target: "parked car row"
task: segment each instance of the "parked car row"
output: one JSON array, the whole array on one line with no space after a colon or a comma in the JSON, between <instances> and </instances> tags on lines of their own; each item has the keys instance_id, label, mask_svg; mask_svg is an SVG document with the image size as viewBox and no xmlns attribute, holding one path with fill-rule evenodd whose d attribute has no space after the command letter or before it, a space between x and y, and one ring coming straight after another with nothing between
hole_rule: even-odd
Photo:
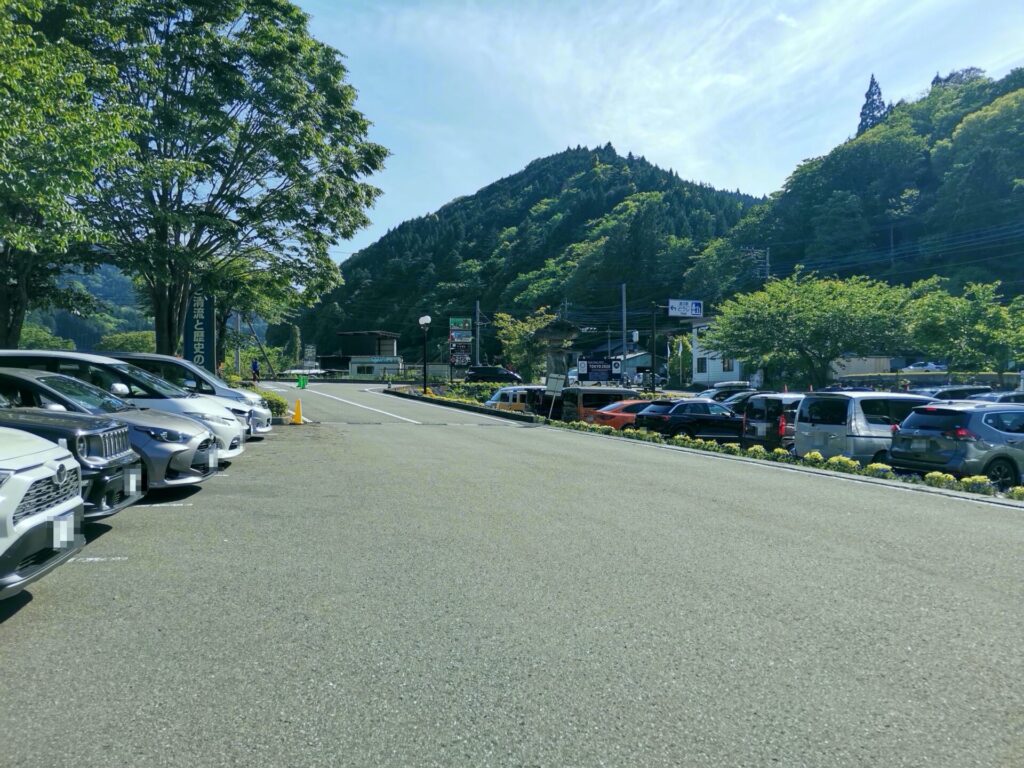
<instances>
[{"instance_id":1,"label":"parked car row","mask_svg":"<svg viewBox=\"0 0 1024 768\"><path fill-rule=\"evenodd\" d=\"M887 463L898 471L922 474L938 470L959 477L985 474L1001 491L1024 482L1024 392L976 393L964 400L940 399L921 394L860 391L848 392L780 393L754 391L746 394L733 409L710 398L647 401L626 399L601 408L585 420L601 425L643 428L668 436L682 435L725 442L738 442L744 449L759 444L767 449L782 448L802 457L815 450L825 458L844 455L866 465L873 462Z\"/></svg>"},{"instance_id":2,"label":"parked car row","mask_svg":"<svg viewBox=\"0 0 1024 768\"><path fill-rule=\"evenodd\" d=\"M264 400L254 393L234 389L202 368L169 356L113 353L111 357L60 351L0 350L0 598L10 597L72 556L82 545L82 521L110 516L132 505L150 490L202 483L216 472L220 463L243 454L247 437L271 431L271 413Z\"/></svg>"}]
</instances>

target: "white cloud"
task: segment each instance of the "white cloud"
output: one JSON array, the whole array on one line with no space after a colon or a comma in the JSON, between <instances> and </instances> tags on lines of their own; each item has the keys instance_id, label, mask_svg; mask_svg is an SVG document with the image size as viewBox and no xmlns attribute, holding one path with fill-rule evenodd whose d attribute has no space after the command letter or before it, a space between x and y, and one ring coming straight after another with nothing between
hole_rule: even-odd
<instances>
[{"instance_id":1,"label":"white cloud","mask_svg":"<svg viewBox=\"0 0 1024 768\"><path fill-rule=\"evenodd\" d=\"M775 20L782 24L794 28L799 27L799 22L791 16L785 13L780 13L775 16Z\"/></svg>"}]
</instances>

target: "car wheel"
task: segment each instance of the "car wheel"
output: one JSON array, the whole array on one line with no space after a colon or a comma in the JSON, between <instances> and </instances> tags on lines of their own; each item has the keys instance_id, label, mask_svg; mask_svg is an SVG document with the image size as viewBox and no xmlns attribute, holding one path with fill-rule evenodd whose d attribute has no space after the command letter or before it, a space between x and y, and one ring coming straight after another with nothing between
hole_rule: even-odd
<instances>
[{"instance_id":1,"label":"car wheel","mask_svg":"<svg viewBox=\"0 0 1024 768\"><path fill-rule=\"evenodd\" d=\"M872 459L872 463L888 463L888 451L879 451L874 455Z\"/></svg>"},{"instance_id":2,"label":"car wheel","mask_svg":"<svg viewBox=\"0 0 1024 768\"><path fill-rule=\"evenodd\" d=\"M1001 491L1005 491L1019 483L1019 473L1013 463L1006 459L996 459L987 466L985 474L996 488Z\"/></svg>"}]
</instances>

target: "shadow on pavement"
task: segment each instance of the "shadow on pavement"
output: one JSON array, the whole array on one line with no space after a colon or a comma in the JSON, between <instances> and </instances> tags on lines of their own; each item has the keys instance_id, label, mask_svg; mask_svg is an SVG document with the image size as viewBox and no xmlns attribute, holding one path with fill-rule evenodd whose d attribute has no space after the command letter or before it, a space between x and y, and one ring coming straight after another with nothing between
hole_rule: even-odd
<instances>
[{"instance_id":1,"label":"shadow on pavement","mask_svg":"<svg viewBox=\"0 0 1024 768\"><path fill-rule=\"evenodd\" d=\"M189 485L176 488L156 489L150 491L145 495L140 503L147 505L180 502L193 496L201 490L201 487L197 485ZM222 468L226 465L222 464Z\"/></svg>"},{"instance_id":2,"label":"shadow on pavement","mask_svg":"<svg viewBox=\"0 0 1024 768\"><path fill-rule=\"evenodd\" d=\"M93 542L112 530L112 526L96 521L84 521L82 528L82 533L85 539L86 544Z\"/></svg>"},{"instance_id":3,"label":"shadow on pavement","mask_svg":"<svg viewBox=\"0 0 1024 768\"><path fill-rule=\"evenodd\" d=\"M5 600L0 600L0 624L12 617L33 600L32 593L23 591Z\"/></svg>"}]
</instances>

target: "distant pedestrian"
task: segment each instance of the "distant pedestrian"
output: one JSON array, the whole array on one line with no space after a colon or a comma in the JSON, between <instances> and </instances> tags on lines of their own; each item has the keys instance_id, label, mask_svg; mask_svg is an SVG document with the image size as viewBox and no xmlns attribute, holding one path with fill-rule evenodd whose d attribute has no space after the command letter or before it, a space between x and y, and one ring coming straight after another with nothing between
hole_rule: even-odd
<instances>
[{"instance_id":1,"label":"distant pedestrian","mask_svg":"<svg viewBox=\"0 0 1024 768\"><path fill-rule=\"evenodd\" d=\"M259 383L261 380L261 374L260 363L258 359L254 357L251 363L251 372L254 383Z\"/></svg>"}]
</instances>

